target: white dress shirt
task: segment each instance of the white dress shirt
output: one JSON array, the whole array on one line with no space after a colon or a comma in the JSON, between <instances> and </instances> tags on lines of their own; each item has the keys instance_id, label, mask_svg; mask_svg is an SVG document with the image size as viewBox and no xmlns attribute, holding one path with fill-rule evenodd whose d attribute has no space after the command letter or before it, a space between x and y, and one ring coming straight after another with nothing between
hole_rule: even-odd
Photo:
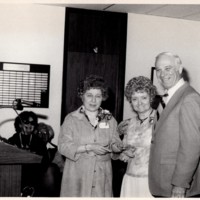
<instances>
[{"instance_id":1,"label":"white dress shirt","mask_svg":"<svg viewBox=\"0 0 200 200\"><path fill-rule=\"evenodd\" d=\"M167 90L166 91L165 93L168 93L168 96L167 97L163 97L163 102L164 100L165 104L167 104L177 90L183 85L184 85L185 82L183 78L181 78L174 86Z\"/></svg>"}]
</instances>

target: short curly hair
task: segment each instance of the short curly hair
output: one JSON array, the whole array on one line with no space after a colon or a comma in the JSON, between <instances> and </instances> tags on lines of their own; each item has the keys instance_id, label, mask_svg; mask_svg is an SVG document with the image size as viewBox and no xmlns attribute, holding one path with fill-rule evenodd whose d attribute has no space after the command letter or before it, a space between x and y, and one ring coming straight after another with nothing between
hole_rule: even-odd
<instances>
[{"instance_id":1,"label":"short curly hair","mask_svg":"<svg viewBox=\"0 0 200 200\"><path fill-rule=\"evenodd\" d=\"M148 95L149 93L150 99L151 106L157 93L156 88L153 84L151 80L149 78L142 76L137 76L139 77L135 77L131 79L130 79L126 86L125 91L125 95L130 104L131 102L133 93L136 92L147 92Z\"/></svg>"},{"instance_id":2,"label":"short curly hair","mask_svg":"<svg viewBox=\"0 0 200 200\"><path fill-rule=\"evenodd\" d=\"M108 86L107 88L106 83L102 77L97 75L91 75L87 76L85 80L81 80L78 87L77 92L78 90L78 96L81 97L82 97L82 96L87 90L92 89L99 89L103 92L102 93L103 100L106 100L108 97Z\"/></svg>"}]
</instances>

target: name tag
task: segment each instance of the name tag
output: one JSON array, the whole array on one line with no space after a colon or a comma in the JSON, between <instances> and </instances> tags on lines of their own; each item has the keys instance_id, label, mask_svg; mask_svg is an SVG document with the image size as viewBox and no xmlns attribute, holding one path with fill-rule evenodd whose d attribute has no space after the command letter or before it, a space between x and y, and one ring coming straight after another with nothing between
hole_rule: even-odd
<instances>
[{"instance_id":1,"label":"name tag","mask_svg":"<svg viewBox=\"0 0 200 200\"><path fill-rule=\"evenodd\" d=\"M105 129L109 128L109 124L105 122L101 122L99 125L99 128L105 128Z\"/></svg>"}]
</instances>

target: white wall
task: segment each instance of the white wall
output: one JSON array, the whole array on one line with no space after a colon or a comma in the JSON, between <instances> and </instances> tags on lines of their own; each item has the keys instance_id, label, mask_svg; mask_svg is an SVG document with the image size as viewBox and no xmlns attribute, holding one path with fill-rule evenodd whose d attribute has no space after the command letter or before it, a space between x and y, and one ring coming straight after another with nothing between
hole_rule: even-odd
<instances>
[{"instance_id":1,"label":"white wall","mask_svg":"<svg viewBox=\"0 0 200 200\"><path fill-rule=\"evenodd\" d=\"M133 14L128 14L127 48L126 62L126 66L125 85L132 77L141 75L146 76L150 78L151 67L154 66L154 62L156 55L160 53L160 52L169 51L179 55L183 63L183 65L189 73L191 84L199 93L200 91L200 48L200 22L160 17L153 16L149 16ZM124 103L124 119L131 117L133 113L127 100L125 98Z\"/></svg>"},{"instance_id":2,"label":"white wall","mask_svg":"<svg viewBox=\"0 0 200 200\"><path fill-rule=\"evenodd\" d=\"M52 126L56 135L53 142L57 143L57 137L59 132L60 126L61 102L63 56L64 34L65 8L61 7L43 5L29 4L0 4L0 61L39 64L51 65L50 78L50 103L49 108L45 108L39 109L40 108L24 109L25 110L31 110L36 113L48 116L46 120L39 119L40 122L44 122ZM0 109L0 135L7 138L14 133L14 128L13 124L16 114L12 109Z\"/></svg>"},{"instance_id":3,"label":"white wall","mask_svg":"<svg viewBox=\"0 0 200 200\"><path fill-rule=\"evenodd\" d=\"M39 109L37 108L24 110L31 110L39 114L43 114L49 117L47 120L39 120L49 124L53 127L56 135L54 141L56 144L60 126L62 79L63 57L64 35L65 7L32 4L0 4L0 61L25 63L46 64L51 66L50 87L50 104L48 109ZM200 93L200 81L198 81L200 70L200 58L199 54L200 46L200 22L142 15L132 14L128 14L128 25L126 67L125 85L129 79L135 76L143 75L149 77L151 68L154 64L154 59L157 54L164 51L171 51L178 54L182 58L183 64L189 72L191 83ZM4 137L10 137L14 132L13 121L17 114L11 109L0 109L0 135ZM124 119L131 117L133 113L128 103L125 98L124 111Z\"/></svg>"}]
</instances>

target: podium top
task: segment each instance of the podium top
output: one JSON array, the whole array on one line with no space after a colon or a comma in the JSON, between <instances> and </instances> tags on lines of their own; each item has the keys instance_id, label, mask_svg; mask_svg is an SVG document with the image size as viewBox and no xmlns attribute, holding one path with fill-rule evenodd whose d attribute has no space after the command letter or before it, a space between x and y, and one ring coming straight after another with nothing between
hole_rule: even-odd
<instances>
[{"instance_id":1,"label":"podium top","mask_svg":"<svg viewBox=\"0 0 200 200\"><path fill-rule=\"evenodd\" d=\"M27 164L40 163L42 159L42 156L35 154L25 150L23 150L9 144L2 142L0 142L0 162L1 166L3 164Z\"/></svg>"}]
</instances>

